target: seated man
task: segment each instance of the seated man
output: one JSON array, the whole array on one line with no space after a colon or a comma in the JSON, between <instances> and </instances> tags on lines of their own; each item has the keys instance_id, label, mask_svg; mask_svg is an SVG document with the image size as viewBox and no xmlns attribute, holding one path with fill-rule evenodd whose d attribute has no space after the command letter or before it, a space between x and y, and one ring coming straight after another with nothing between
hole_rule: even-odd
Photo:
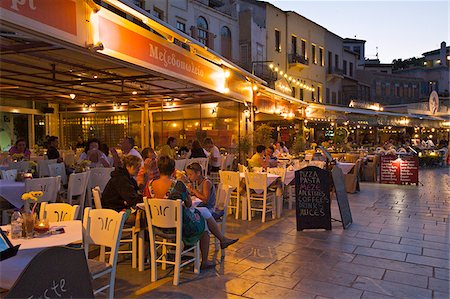
<instances>
[{"instance_id":1,"label":"seated man","mask_svg":"<svg viewBox=\"0 0 450 299\"><path fill-rule=\"evenodd\" d=\"M266 148L266 161L268 165L268 167L277 167L278 161L277 157L274 156L274 148L271 146L270 146Z\"/></svg>"},{"instance_id":2,"label":"seated man","mask_svg":"<svg viewBox=\"0 0 450 299\"><path fill-rule=\"evenodd\" d=\"M248 164L249 168L260 167L264 167L265 169L268 165L268 159L265 159L265 151L266 147L263 145L258 145L256 148L256 153L249 159Z\"/></svg>"}]
</instances>

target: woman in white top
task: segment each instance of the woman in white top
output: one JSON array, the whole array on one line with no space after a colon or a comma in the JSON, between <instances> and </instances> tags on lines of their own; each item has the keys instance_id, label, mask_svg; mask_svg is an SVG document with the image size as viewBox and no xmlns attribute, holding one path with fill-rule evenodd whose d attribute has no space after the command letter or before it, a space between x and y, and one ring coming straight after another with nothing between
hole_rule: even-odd
<instances>
[{"instance_id":1,"label":"woman in white top","mask_svg":"<svg viewBox=\"0 0 450 299\"><path fill-rule=\"evenodd\" d=\"M104 153L99 149L100 142L97 138L93 138L88 140L85 150L80 156L78 163L79 163L84 160L88 160L91 162L89 166L92 167L111 167L110 162L109 164L108 159Z\"/></svg>"}]
</instances>

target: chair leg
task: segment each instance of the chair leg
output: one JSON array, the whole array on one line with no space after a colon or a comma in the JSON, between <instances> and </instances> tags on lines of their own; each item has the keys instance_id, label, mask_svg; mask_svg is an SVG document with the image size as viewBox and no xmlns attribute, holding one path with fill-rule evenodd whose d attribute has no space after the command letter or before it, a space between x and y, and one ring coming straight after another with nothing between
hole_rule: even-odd
<instances>
[{"instance_id":1,"label":"chair leg","mask_svg":"<svg viewBox=\"0 0 450 299\"><path fill-rule=\"evenodd\" d=\"M180 272L181 258L181 246L176 246L175 255L175 261L174 274L173 285L177 286L179 283Z\"/></svg>"},{"instance_id":2,"label":"chair leg","mask_svg":"<svg viewBox=\"0 0 450 299\"><path fill-rule=\"evenodd\" d=\"M251 221L252 219L252 213L251 215L252 210L251 205L251 201L250 197L248 197L247 204L247 213L248 221Z\"/></svg>"},{"instance_id":3,"label":"chair leg","mask_svg":"<svg viewBox=\"0 0 450 299\"><path fill-rule=\"evenodd\" d=\"M110 279L108 291L108 297L109 299L113 299L114 297L115 280L115 268L110 274Z\"/></svg>"},{"instance_id":4,"label":"chair leg","mask_svg":"<svg viewBox=\"0 0 450 299\"><path fill-rule=\"evenodd\" d=\"M144 236L145 230L141 230L138 234L138 271L142 272L143 270L144 272L144 268L145 250L145 240Z\"/></svg>"},{"instance_id":5,"label":"chair leg","mask_svg":"<svg viewBox=\"0 0 450 299\"><path fill-rule=\"evenodd\" d=\"M200 249L199 242L197 242L195 246L196 246L194 250L195 259L194 264L194 272L195 274L199 274L200 272Z\"/></svg>"},{"instance_id":6,"label":"chair leg","mask_svg":"<svg viewBox=\"0 0 450 299\"><path fill-rule=\"evenodd\" d=\"M274 219L277 217L281 217L282 202L282 198L279 197L275 195L272 199L272 219Z\"/></svg>"},{"instance_id":7,"label":"chair leg","mask_svg":"<svg viewBox=\"0 0 450 299\"><path fill-rule=\"evenodd\" d=\"M267 198L263 201L262 218L262 223L266 222L265 221L266 212L267 210L266 211L267 207ZM272 208L272 215L273 213L273 206Z\"/></svg>"},{"instance_id":8,"label":"chair leg","mask_svg":"<svg viewBox=\"0 0 450 299\"><path fill-rule=\"evenodd\" d=\"M240 188L237 188L237 196L236 201L235 212L236 214L235 213L235 218L237 221L239 217L239 213L240 197L239 191L238 189Z\"/></svg>"},{"instance_id":9,"label":"chair leg","mask_svg":"<svg viewBox=\"0 0 450 299\"><path fill-rule=\"evenodd\" d=\"M132 250L132 267L133 269L137 267L137 258L138 260L137 251L137 244L138 242L137 237L137 233L136 233L133 231L131 232L132 236L132 240L131 244Z\"/></svg>"}]
</instances>

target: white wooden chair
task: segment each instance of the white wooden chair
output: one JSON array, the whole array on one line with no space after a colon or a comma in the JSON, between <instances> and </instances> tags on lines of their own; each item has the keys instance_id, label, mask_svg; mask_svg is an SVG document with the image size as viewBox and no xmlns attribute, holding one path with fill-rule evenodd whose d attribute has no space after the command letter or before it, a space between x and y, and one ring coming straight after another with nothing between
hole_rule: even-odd
<instances>
[{"instance_id":1,"label":"white wooden chair","mask_svg":"<svg viewBox=\"0 0 450 299\"><path fill-rule=\"evenodd\" d=\"M77 205L72 206L68 204L64 203L53 203L49 204L45 202L41 203L39 219L47 219L51 222L55 222L75 220L78 218L79 206Z\"/></svg>"},{"instance_id":2,"label":"white wooden chair","mask_svg":"<svg viewBox=\"0 0 450 299\"><path fill-rule=\"evenodd\" d=\"M86 195L86 191L89 178L89 172L85 172L81 173L75 173L70 175L69 178L67 193L67 201L71 206L74 199L74 198L78 197L79 199L79 203L81 211L84 211Z\"/></svg>"},{"instance_id":3,"label":"white wooden chair","mask_svg":"<svg viewBox=\"0 0 450 299\"><path fill-rule=\"evenodd\" d=\"M108 289L108 298L114 298L114 290L117 259L120 238L126 218L125 212L118 212L108 209L94 209L86 208L84 211L83 225L84 231L84 236L83 241L86 258L88 259L88 265L91 276L93 280L105 275L109 275L109 283L93 291L95 295L107 289ZM111 253L107 262L104 260L99 260L89 259L89 250L91 245L105 246L111 248Z\"/></svg>"},{"instance_id":4,"label":"white wooden chair","mask_svg":"<svg viewBox=\"0 0 450 299\"><path fill-rule=\"evenodd\" d=\"M139 233L134 226L131 227L124 227L122 230L122 234L120 240L120 245L124 244L131 245L128 250L118 250L118 254L131 254L132 258L132 268L137 268L138 250L137 251L138 244L138 238L137 234ZM102 209L100 186L97 186L91 189L93 195L94 203L96 209ZM100 253L101 257L106 254L110 254L110 252L105 252L105 248L101 246ZM142 251L138 254L144 254Z\"/></svg>"},{"instance_id":5,"label":"white wooden chair","mask_svg":"<svg viewBox=\"0 0 450 299\"><path fill-rule=\"evenodd\" d=\"M15 181L18 172L17 169L11 169L9 170L1 170L1 176L3 180Z\"/></svg>"},{"instance_id":6,"label":"white wooden chair","mask_svg":"<svg viewBox=\"0 0 450 299\"><path fill-rule=\"evenodd\" d=\"M228 205L228 210L235 210L235 219L239 219L239 214L241 202L240 193L240 183L241 181L239 172L227 171L219 171L220 178L220 182L221 184L229 186L231 188L230 201Z\"/></svg>"},{"instance_id":7,"label":"white wooden chair","mask_svg":"<svg viewBox=\"0 0 450 299\"><path fill-rule=\"evenodd\" d=\"M30 161L21 161L19 162L9 162L8 165L8 169L15 169L19 172L26 172L30 170L31 168L31 166Z\"/></svg>"},{"instance_id":8,"label":"white wooden chair","mask_svg":"<svg viewBox=\"0 0 450 299\"><path fill-rule=\"evenodd\" d=\"M57 159L52 159L48 160L38 160L37 163L37 170L40 178L45 177L46 177L50 176L49 167L47 167L51 164L53 164L57 163Z\"/></svg>"},{"instance_id":9,"label":"white wooden chair","mask_svg":"<svg viewBox=\"0 0 450 299\"><path fill-rule=\"evenodd\" d=\"M277 205L276 208L278 214L281 215L281 214L283 207L283 196L287 187L289 190L289 186L286 186L285 183L286 174L287 170L286 167L276 167L274 168L269 168L267 169L268 173L275 174L279 176L280 176L281 188L281 193L279 197L276 197L276 200L280 200ZM288 196L288 201L290 204L290 199Z\"/></svg>"},{"instance_id":10,"label":"white wooden chair","mask_svg":"<svg viewBox=\"0 0 450 299\"><path fill-rule=\"evenodd\" d=\"M191 158L187 160L185 168L191 164L196 162L200 164L202 167L203 176L206 177L207 177L207 173L208 169L209 158Z\"/></svg>"},{"instance_id":11,"label":"white wooden chair","mask_svg":"<svg viewBox=\"0 0 450 299\"><path fill-rule=\"evenodd\" d=\"M187 159L178 159L180 160L175 160L175 169L180 171L184 171L186 166Z\"/></svg>"},{"instance_id":12,"label":"white wooden chair","mask_svg":"<svg viewBox=\"0 0 450 299\"><path fill-rule=\"evenodd\" d=\"M272 219L275 219L275 192L269 191L267 187L267 173L259 173L245 172L245 177L247 193L247 202L248 220L251 221L252 217L252 211L262 211L262 222L265 223L266 213L271 212L272 214ZM258 193L254 190L262 190L262 193ZM255 201L260 204L256 205L251 204Z\"/></svg>"},{"instance_id":13,"label":"white wooden chair","mask_svg":"<svg viewBox=\"0 0 450 299\"><path fill-rule=\"evenodd\" d=\"M194 273L200 273L200 252L199 241L195 245L187 249L183 248L182 235L182 204L181 200L156 199L148 199L144 196L144 203L148 224L148 228L150 241L151 263L151 281L154 282L157 280L157 263L161 263L164 270L167 264L174 265L174 274L173 285L179 285L180 268L194 262ZM159 236L153 226L160 228L174 228L176 231L174 235L167 235ZM168 247L175 248L175 261L167 260L166 254L168 251ZM182 256L190 256L187 260L181 261ZM158 252L159 248L162 251L160 256Z\"/></svg>"},{"instance_id":14,"label":"white wooden chair","mask_svg":"<svg viewBox=\"0 0 450 299\"><path fill-rule=\"evenodd\" d=\"M66 166L68 167L72 167L74 166L76 161L75 158L75 154L73 150L69 150L71 151L66 151L62 153L62 157Z\"/></svg>"},{"instance_id":15,"label":"white wooden chair","mask_svg":"<svg viewBox=\"0 0 450 299\"><path fill-rule=\"evenodd\" d=\"M231 193L232 188L228 185L220 183L216 190L216 197L214 218L221 231L222 235L225 235L227 215L227 211ZM219 240L215 236L211 235L214 239L215 250L217 251L219 247ZM225 256L225 249L221 249L221 257L224 258Z\"/></svg>"},{"instance_id":16,"label":"white wooden chair","mask_svg":"<svg viewBox=\"0 0 450 299\"><path fill-rule=\"evenodd\" d=\"M233 163L234 159L234 155L233 154L229 154L224 157L222 157L222 161L221 170L231 170L232 168Z\"/></svg>"},{"instance_id":17,"label":"white wooden chair","mask_svg":"<svg viewBox=\"0 0 450 299\"><path fill-rule=\"evenodd\" d=\"M61 179L58 175L57 177L37 178L35 179L25 180L25 192L36 191L43 191L43 196L39 198L38 202L55 202L60 188L60 181Z\"/></svg>"},{"instance_id":18,"label":"white wooden chair","mask_svg":"<svg viewBox=\"0 0 450 299\"><path fill-rule=\"evenodd\" d=\"M98 186L100 190L100 192L104 192L103 191L111 177L111 173L114 169L114 167L108 168L99 167L95 168L91 168L88 173L90 173L87 187L87 198L88 206L92 206L92 201L93 197L92 193L92 189Z\"/></svg>"},{"instance_id":19,"label":"white wooden chair","mask_svg":"<svg viewBox=\"0 0 450 299\"><path fill-rule=\"evenodd\" d=\"M61 178L61 183L64 185L68 184L67 183L67 177L65 165L64 163L54 163L48 165L49 172L49 176L51 177L60 176Z\"/></svg>"}]
</instances>

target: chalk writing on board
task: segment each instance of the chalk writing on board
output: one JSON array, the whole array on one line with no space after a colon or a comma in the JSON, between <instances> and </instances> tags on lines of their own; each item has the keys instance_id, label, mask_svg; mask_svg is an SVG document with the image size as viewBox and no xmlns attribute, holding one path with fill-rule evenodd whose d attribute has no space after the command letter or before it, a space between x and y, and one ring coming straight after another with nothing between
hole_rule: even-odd
<instances>
[{"instance_id":1,"label":"chalk writing on board","mask_svg":"<svg viewBox=\"0 0 450 299\"><path fill-rule=\"evenodd\" d=\"M41 298L46 299L55 298L55 295L60 298L64 298L68 297L64 294L68 291L65 288L66 280L63 278L58 281L52 280L52 285L48 288L45 289L42 295L38 296L32 295L26 298L29 298L27 299L37 298Z\"/></svg>"}]
</instances>

